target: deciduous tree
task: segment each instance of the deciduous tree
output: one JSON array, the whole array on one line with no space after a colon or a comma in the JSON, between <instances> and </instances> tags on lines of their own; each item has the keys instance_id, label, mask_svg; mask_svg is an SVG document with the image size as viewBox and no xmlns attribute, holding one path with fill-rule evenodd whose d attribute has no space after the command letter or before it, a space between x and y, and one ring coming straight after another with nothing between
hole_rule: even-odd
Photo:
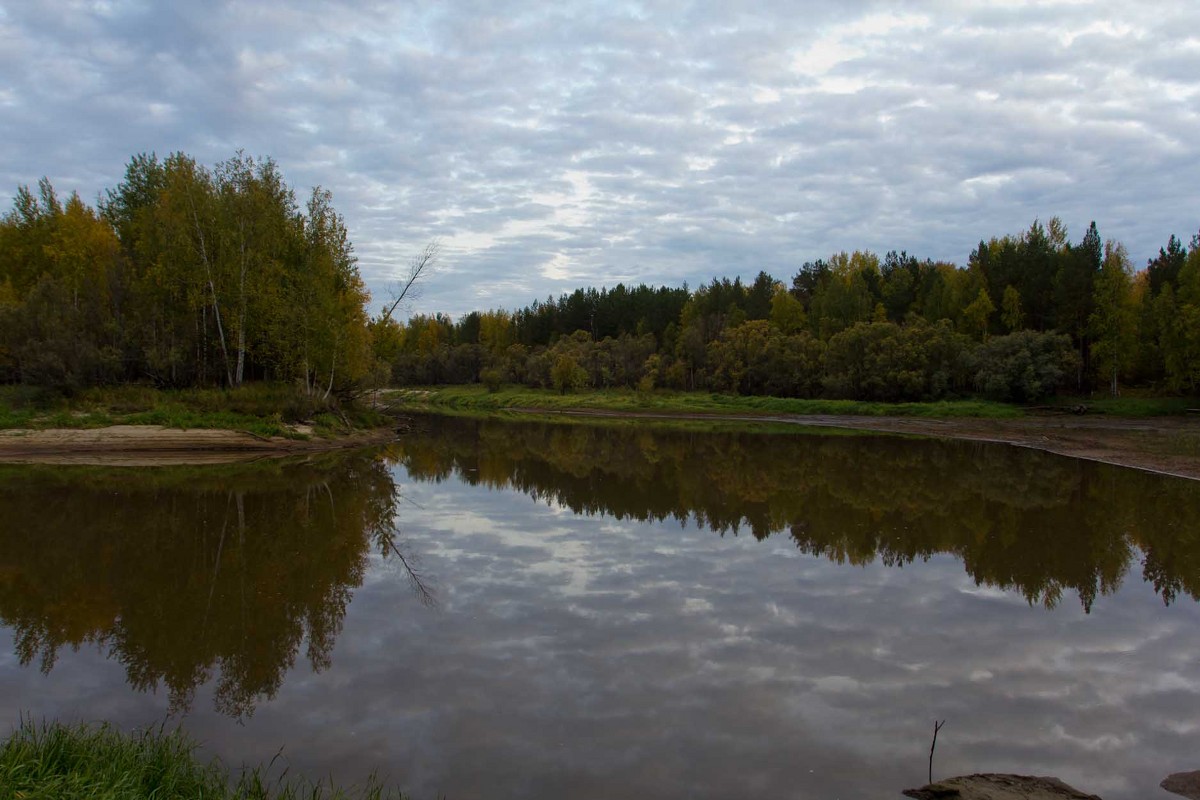
<instances>
[{"instance_id":1,"label":"deciduous tree","mask_svg":"<svg viewBox=\"0 0 1200 800\"><path fill-rule=\"evenodd\" d=\"M1095 283L1094 307L1089 319L1090 331L1094 341L1093 350L1098 366L1108 378L1112 396L1119 396L1119 375L1130 366L1137 344L1137 311L1135 307L1130 263L1124 246L1111 240L1105 244L1105 255L1100 274Z\"/></svg>"}]
</instances>

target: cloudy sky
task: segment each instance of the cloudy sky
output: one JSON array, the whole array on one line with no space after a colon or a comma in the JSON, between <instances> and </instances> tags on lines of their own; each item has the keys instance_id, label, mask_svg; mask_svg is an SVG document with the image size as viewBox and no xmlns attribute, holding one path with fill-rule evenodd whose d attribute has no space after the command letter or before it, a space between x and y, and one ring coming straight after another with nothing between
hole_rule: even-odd
<instances>
[{"instance_id":1,"label":"cloudy sky","mask_svg":"<svg viewBox=\"0 0 1200 800\"><path fill-rule=\"evenodd\" d=\"M0 203L7 207L17 186L48 175L62 194L76 189L88 201L118 182L132 153L183 150L208 165L243 150L273 157L301 196L315 183L330 189L351 230L364 276L377 298L428 240L441 240L445 255L413 311L463 313L473 308L517 306L579 286L637 282L693 286L716 275L752 277L760 269L788 279L801 263L845 249L899 250L962 264L979 239L1024 230L1034 218L1062 217L1076 241L1094 218L1103 237L1123 240L1139 266L1174 232L1186 240L1198 227L1196 180L1200 173L1200 6L1192 2L777 2L442 2L145 2L137 0L0 0Z\"/></svg>"}]
</instances>

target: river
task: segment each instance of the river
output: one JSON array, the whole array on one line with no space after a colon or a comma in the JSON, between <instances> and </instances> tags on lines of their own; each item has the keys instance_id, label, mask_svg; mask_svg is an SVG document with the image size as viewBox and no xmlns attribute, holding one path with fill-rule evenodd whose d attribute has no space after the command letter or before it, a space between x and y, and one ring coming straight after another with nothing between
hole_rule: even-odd
<instances>
[{"instance_id":1,"label":"river","mask_svg":"<svg viewBox=\"0 0 1200 800\"><path fill-rule=\"evenodd\" d=\"M1200 607L1200 484L1001 445L746 427L551 424L429 418L388 448L252 464L166 468L0 467L0 715L107 721L126 727L178 723L229 765L279 760L294 773L355 783L375 772L417 798L708 797L887 798L925 782L934 720L944 720L934 760L934 777L986 771L1052 775L1111 800L1151 797L1167 773L1198 768L1200 663L1195 656Z\"/></svg>"}]
</instances>

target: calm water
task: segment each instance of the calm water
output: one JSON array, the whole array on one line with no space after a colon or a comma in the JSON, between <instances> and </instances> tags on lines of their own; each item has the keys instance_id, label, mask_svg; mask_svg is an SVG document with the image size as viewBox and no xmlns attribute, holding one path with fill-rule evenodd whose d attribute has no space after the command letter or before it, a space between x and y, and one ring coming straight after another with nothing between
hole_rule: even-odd
<instances>
[{"instance_id":1,"label":"calm water","mask_svg":"<svg viewBox=\"0 0 1200 800\"><path fill-rule=\"evenodd\" d=\"M264 465L150 470L0 468L0 715L113 721L128 727L176 720L230 763L267 761L282 748L292 771L353 782L377 769L418 798L709 797L889 798L924 782L933 720L948 720L938 739L935 774L1002 771L1055 775L1111 800L1151 797L1167 773L1200 768L1200 485L1006 447L860 436L717 433L426 420L418 431L385 451Z\"/></svg>"}]
</instances>

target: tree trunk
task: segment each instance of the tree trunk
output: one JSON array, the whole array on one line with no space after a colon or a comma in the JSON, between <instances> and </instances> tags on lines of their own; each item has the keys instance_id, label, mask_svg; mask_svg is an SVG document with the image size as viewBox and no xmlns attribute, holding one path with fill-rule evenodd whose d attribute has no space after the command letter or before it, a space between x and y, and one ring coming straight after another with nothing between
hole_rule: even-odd
<instances>
[{"instance_id":1,"label":"tree trunk","mask_svg":"<svg viewBox=\"0 0 1200 800\"><path fill-rule=\"evenodd\" d=\"M244 376L245 352L245 309L240 310L242 319L239 328L238 348L235 379L235 384L240 386L243 382Z\"/></svg>"},{"instance_id":2,"label":"tree trunk","mask_svg":"<svg viewBox=\"0 0 1200 800\"><path fill-rule=\"evenodd\" d=\"M330 377L328 387L324 395L323 400L327 400L331 393L334 381L337 351L340 338L340 333L335 338L333 351L331 357Z\"/></svg>"},{"instance_id":3,"label":"tree trunk","mask_svg":"<svg viewBox=\"0 0 1200 800\"><path fill-rule=\"evenodd\" d=\"M239 292L239 321L238 344L235 380L237 385L241 385L244 379L246 311L247 303L245 285L246 281L247 265L244 225L244 220L241 225L242 231L241 240Z\"/></svg>"},{"instance_id":4,"label":"tree trunk","mask_svg":"<svg viewBox=\"0 0 1200 800\"><path fill-rule=\"evenodd\" d=\"M189 191L188 196L199 241L202 261L205 268L207 283L211 296L217 328L226 370L227 385L233 385L233 376L229 360L229 356L223 329L218 300L213 279L211 263L207 254L205 239L194 204Z\"/></svg>"}]
</instances>

